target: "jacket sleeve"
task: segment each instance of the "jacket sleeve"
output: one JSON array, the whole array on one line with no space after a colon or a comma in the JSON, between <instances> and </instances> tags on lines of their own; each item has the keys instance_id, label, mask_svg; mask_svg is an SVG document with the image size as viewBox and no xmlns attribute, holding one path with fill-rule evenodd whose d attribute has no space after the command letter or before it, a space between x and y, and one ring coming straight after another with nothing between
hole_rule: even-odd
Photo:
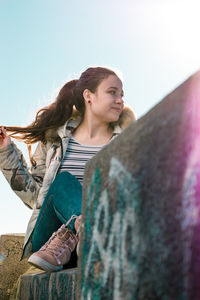
<instances>
[{"instance_id":1,"label":"jacket sleeve","mask_svg":"<svg viewBox=\"0 0 200 300\"><path fill-rule=\"evenodd\" d=\"M13 142L5 147L0 149L0 168L3 174L13 190L19 197L28 207L33 208L36 202L40 188L41 188L46 167L46 149L44 144L39 143L33 156L36 163L36 167L32 167L29 171L26 162L21 152Z\"/></svg>"}]
</instances>

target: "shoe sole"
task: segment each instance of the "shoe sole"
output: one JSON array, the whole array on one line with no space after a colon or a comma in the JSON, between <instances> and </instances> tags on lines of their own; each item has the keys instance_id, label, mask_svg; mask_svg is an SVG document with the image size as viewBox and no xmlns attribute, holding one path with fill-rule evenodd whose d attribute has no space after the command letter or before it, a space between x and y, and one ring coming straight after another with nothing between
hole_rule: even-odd
<instances>
[{"instance_id":1,"label":"shoe sole","mask_svg":"<svg viewBox=\"0 0 200 300\"><path fill-rule=\"evenodd\" d=\"M43 259L35 255L31 255L29 259L28 258L28 263L29 263L34 266L45 271L49 272L54 271L58 271L63 269L63 268L62 264L61 266L56 266L49 263Z\"/></svg>"}]
</instances>

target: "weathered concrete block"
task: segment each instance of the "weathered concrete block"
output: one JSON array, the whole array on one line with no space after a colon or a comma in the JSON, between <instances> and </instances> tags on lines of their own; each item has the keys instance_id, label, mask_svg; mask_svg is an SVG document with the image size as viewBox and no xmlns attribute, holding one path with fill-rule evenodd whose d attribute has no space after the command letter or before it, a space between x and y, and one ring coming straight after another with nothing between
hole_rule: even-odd
<instances>
[{"instance_id":1,"label":"weathered concrete block","mask_svg":"<svg viewBox=\"0 0 200 300\"><path fill-rule=\"evenodd\" d=\"M179 299L200 300L200 172L200 71L176 89L144 116L135 123L131 125L118 137L96 155L87 165L85 171L83 193L83 215L82 240L80 245L78 299L101 299L174 300Z\"/></svg>"},{"instance_id":2,"label":"weathered concrete block","mask_svg":"<svg viewBox=\"0 0 200 300\"><path fill-rule=\"evenodd\" d=\"M13 286L16 282L19 276L25 272L29 266L26 259L22 261L20 261L20 259L22 252L24 238L24 234L5 234L0 236L0 299L4 300L9 299Z\"/></svg>"},{"instance_id":3,"label":"weathered concrete block","mask_svg":"<svg viewBox=\"0 0 200 300\"><path fill-rule=\"evenodd\" d=\"M66 269L58 272L50 272L48 273L35 268L36 269L32 268L28 273L21 276L18 285L18 289L17 293L16 300L75 300L76 298L77 271L77 268L70 269Z\"/></svg>"}]
</instances>

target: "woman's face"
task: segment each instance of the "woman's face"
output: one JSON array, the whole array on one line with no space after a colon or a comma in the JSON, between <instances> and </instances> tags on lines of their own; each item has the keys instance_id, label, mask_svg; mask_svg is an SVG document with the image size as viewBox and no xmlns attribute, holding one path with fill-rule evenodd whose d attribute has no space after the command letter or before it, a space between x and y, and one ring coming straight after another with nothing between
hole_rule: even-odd
<instances>
[{"instance_id":1,"label":"woman's face","mask_svg":"<svg viewBox=\"0 0 200 300\"><path fill-rule=\"evenodd\" d=\"M97 88L95 93L90 93L90 108L93 117L99 119L100 121L109 123L114 122L118 120L121 113L124 105L123 96L122 82L121 81L118 77L114 75L111 75L104 79L103 79Z\"/></svg>"}]
</instances>

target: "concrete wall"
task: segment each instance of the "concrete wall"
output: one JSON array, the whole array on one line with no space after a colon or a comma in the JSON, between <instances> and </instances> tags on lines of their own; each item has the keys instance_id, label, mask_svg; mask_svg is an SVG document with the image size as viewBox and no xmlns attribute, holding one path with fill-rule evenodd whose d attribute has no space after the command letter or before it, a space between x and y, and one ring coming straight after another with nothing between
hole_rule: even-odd
<instances>
[{"instance_id":1,"label":"concrete wall","mask_svg":"<svg viewBox=\"0 0 200 300\"><path fill-rule=\"evenodd\" d=\"M180 299L195 300L200 299L200 217L200 209L199 205L200 193L200 73L198 72L175 90L137 122L129 126L124 132L101 151L87 165L84 178L82 239L80 249L79 270L78 299L140 299L156 300Z\"/></svg>"},{"instance_id":2,"label":"concrete wall","mask_svg":"<svg viewBox=\"0 0 200 300\"><path fill-rule=\"evenodd\" d=\"M16 296L15 300L75 300L76 298L77 273L77 268L72 269L64 270L57 272L44 272L35 268L29 271L28 273L21 276L18 286L17 296Z\"/></svg>"},{"instance_id":3,"label":"concrete wall","mask_svg":"<svg viewBox=\"0 0 200 300\"><path fill-rule=\"evenodd\" d=\"M24 238L24 234L4 234L6 235L1 235L0 240L0 299L4 300L9 299L10 296L12 292L12 290L14 286L17 281L18 277L22 274L29 268L29 264L28 264L26 259L20 262L20 258L21 256Z\"/></svg>"}]
</instances>

